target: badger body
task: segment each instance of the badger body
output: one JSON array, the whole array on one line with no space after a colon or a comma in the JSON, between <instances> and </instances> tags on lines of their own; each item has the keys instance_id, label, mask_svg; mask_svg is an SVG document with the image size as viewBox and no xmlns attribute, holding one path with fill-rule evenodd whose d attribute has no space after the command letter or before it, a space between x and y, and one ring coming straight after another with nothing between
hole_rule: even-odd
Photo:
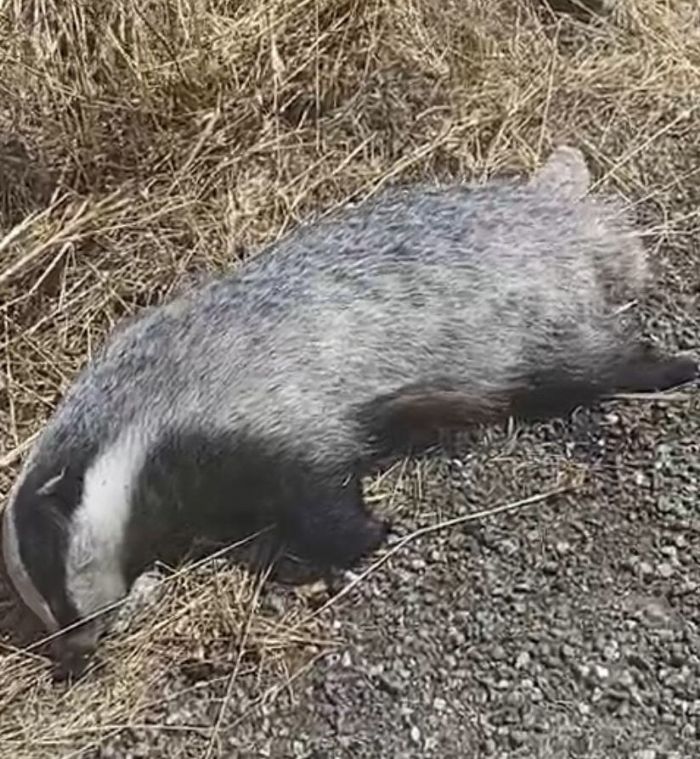
<instances>
[{"instance_id":1,"label":"badger body","mask_svg":"<svg viewBox=\"0 0 700 759\"><path fill-rule=\"evenodd\" d=\"M74 383L39 438L16 483L5 515L5 558L24 600L54 629L78 622L124 596L137 574L156 558L175 558L195 539L232 540L271 526L275 537L297 554L328 568L349 567L380 544L387 529L365 509L359 480L379 451L425 429L466 426L515 416L530 417L562 413L614 390L661 389L695 377L696 365L687 358L660 356L646 348L618 315L619 307L639 294L649 277L643 247L616 200L587 195L589 173L578 150L559 148L530 180L495 180L484 185L418 186L392 189L372 200L295 230L228 275L150 311L118 330ZM73 648L92 648L101 627L97 623L72 638Z\"/></svg>"}]
</instances>

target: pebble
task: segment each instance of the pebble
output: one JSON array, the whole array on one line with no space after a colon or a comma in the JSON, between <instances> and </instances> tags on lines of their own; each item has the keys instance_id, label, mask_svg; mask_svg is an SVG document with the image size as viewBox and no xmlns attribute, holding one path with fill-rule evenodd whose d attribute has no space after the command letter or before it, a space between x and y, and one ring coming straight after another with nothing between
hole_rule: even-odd
<instances>
[{"instance_id":1,"label":"pebble","mask_svg":"<svg viewBox=\"0 0 700 759\"><path fill-rule=\"evenodd\" d=\"M610 672L608 668L604 666L600 665L594 665L592 669L592 673L597 680L602 681L609 679Z\"/></svg>"},{"instance_id":2,"label":"pebble","mask_svg":"<svg viewBox=\"0 0 700 759\"><path fill-rule=\"evenodd\" d=\"M617 683L622 687L626 689L631 689L634 685L634 679L630 672L626 670L624 670L617 674Z\"/></svg>"},{"instance_id":3,"label":"pebble","mask_svg":"<svg viewBox=\"0 0 700 759\"><path fill-rule=\"evenodd\" d=\"M562 658L566 660L572 660L576 657L576 652L574 648L568 644L563 644L560 651Z\"/></svg>"},{"instance_id":4,"label":"pebble","mask_svg":"<svg viewBox=\"0 0 700 759\"><path fill-rule=\"evenodd\" d=\"M396 696L402 693L405 688L405 682L396 676L388 673L382 673L377 676L377 681L380 687L390 694Z\"/></svg>"},{"instance_id":5,"label":"pebble","mask_svg":"<svg viewBox=\"0 0 700 759\"><path fill-rule=\"evenodd\" d=\"M638 570L641 576L651 576L654 572L652 565L645 561L641 561L638 565Z\"/></svg>"},{"instance_id":6,"label":"pebble","mask_svg":"<svg viewBox=\"0 0 700 759\"><path fill-rule=\"evenodd\" d=\"M603 647L603 655L606 661L612 662L618 660L620 655L619 652L619 647L616 641L612 640Z\"/></svg>"},{"instance_id":7,"label":"pebble","mask_svg":"<svg viewBox=\"0 0 700 759\"><path fill-rule=\"evenodd\" d=\"M495 661L503 661L506 657L506 653L504 648L499 645L495 645L491 650L491 658Z\"/></svg>"}]
</instances>

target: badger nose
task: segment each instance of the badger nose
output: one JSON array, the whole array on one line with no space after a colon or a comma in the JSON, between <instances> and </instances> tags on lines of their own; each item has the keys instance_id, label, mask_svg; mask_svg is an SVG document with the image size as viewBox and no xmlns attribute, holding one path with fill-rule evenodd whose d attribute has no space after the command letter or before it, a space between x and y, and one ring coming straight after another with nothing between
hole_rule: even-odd
<instances>
[{"instance_id":1,"label":"badger nose","mask_svg":"<svg viewBox=\"0 0 700 759\"><path fill-rule=\"evenodd\" d=\"M69 680L75 680L81 677L85 674L90 657L90 652L65 651L61 656L57 658L54 674L55 679L59 681Z\"/></svg>"},{"instance_id":2,"label":"badger nose","mask_svg":"<svg viewBox=\"0 0 700 759\"><path fill-rule=\"evenodd\" d=\"M67 634L64 638L56 640L54 644L53 653L56 664L54 672L54 676L56 680L79 679L85 672L96 647L96 639L81 630L73 635Z\"/></svg>"}]
</instances>

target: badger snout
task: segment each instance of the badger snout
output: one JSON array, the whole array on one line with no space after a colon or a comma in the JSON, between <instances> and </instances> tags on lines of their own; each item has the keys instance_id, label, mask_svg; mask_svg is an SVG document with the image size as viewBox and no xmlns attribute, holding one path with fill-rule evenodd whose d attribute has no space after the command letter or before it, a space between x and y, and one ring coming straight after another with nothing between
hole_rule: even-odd
<instances>
[{"instance_id":1,"label":"badger snout","mask_svg":"<svg viewBox=\"0 0 700 759\"><path fill-rule=\"evenodd\" d=\"M74 630L66 632L54 641L52 653L56 663L55 674L56 679L61 680L78 678L84 674L97 646L101 631L99 625L92 621Z\"/></svg>"}]
</instances>

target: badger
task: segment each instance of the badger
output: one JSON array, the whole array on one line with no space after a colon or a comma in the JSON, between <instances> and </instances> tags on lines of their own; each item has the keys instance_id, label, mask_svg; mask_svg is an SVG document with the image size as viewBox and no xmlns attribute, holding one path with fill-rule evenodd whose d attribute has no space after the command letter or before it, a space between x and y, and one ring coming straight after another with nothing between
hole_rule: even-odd
<instances>
[{"instance_id":1,"label":"badger","mask_svg":"<svg viewBox=\"0 0 700 759\"><path fill-rule=\"evenodd\" d=\"M434 430L459 429L515 418L534 419L563 414L613 392L662 390L696 378L696 360L655 348L624 315L624 305L641 295L650 277L642 240L619 198L590 192L591 176L581 151L562 145L529 177L501 177L482 183L400 185L297 228L229 272L144 313L117 329L70 387L29 454L12 489L4 515L3 546L8 573L22 598L51 632L64 630L57 656L61 662L85 662L110 624L100 612L123 599L136 578L158 559L177 557L196 539L235 540L265 529L291 552L330 572L350 568L383 544L389 525L371 513L363 500L361 480L381 455Z\"/></svg>"}]
</instances>

